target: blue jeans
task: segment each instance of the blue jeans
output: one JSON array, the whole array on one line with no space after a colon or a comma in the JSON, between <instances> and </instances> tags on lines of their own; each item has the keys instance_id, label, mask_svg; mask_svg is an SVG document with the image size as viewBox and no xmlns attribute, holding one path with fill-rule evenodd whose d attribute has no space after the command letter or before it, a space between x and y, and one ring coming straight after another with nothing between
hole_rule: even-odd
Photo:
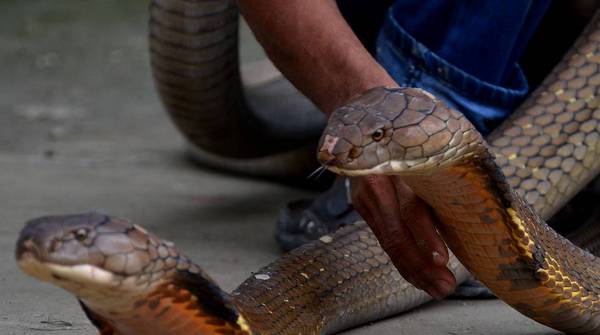
<instances>
[{"instance_id":1,"label":"blue jeans","mask_svg":"<svg viewBox=\"0 0 600 335\"><path fill-rule=\"evenodd\" d=\"M480 79L447 62L414 38L404 29L399 24L390 10L386 17L376 43L376 56L378 60L400 86L418 87L427 90L467 116L482 134L486 135L507 117L523 99L528 92L528 85L525 77L519 66L515 63L511 79L506 86L497 85Z\"/></svg>"},{"instance_id":2,"label":"blue jeans","mask_svg":"<svg viewBox=\"0 0 600 335\"><path fill-rule=\"evenodd\" d=\"M337 0L340 10L361 41L400 85L423 88L445 100L448 104L464 113L482 133L487 134L511 113L528 92L527 82L518 62L528 42L548 7L550 0L513 0L506 2L490 0L465 1L457 0L383 0L375 2L356 0Z\"/></svg>"}]
</instances>

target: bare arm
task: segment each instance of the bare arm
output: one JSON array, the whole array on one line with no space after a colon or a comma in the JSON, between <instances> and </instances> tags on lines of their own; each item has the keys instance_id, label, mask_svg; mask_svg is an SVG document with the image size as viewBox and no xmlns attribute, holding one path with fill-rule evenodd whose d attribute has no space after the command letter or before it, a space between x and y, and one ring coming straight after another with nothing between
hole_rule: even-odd
<instances>
[{"instance_id":1,"label":"bare arm","mask_svg":"<svg viewBox=\"0 0 600 335\"><path fill-rule=\"evenodd\" d=\"M352 97L356 96L368 89L378 86L397 87L396 83L366 50L341 15L334 0L239 0L239 5L246 20L274 63L295 86L311 99L328 115ZM372 176L353 179L353 205L371 227L381 244L404 277L416 286L425 290L434 297L439 299L450 293L456 284L454 277L446 267L448 256L446 247L434 228L434 220L426 205L401 180L386 176Z\"/></svg>"},{"instance_id":2,"label":"bare arm","mask_svg":"<svg viewBox=\"0 0 600 335\"><path fill-rule=\"evenodd\" d=\"M316 103L324 112L328 114L352 97L370 88L378 86L398 86L387 73L373 58L363 46L341 15L335 2L331 0L240 0L238 5L257 38L275 64L294 85Z\"/></svg>"}]
</instances>

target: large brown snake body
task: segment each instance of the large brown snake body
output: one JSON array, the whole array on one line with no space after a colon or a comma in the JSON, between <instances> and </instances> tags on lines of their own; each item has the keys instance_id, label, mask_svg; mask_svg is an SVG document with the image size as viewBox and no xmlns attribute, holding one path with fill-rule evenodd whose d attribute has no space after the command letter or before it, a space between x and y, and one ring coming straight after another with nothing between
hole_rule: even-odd
<instances>
[{"instance_id":1,"label":"large brown snake body","mask_svg":"<svg viewBox=\"0 0 600 335\"><path fill-rule=\"evenodd\" d=\"M472 272L504 300L529 317L565 332L600 334L600 267L598 259L555 234L516 193L522 194L544 218L550 216L600 170L600 114L598 92L600 81L600 20L596 17L564 60L509 121L489 138L506 179L500 173L480 136L460 113L452 110L425 92L413 89L389 90L377 88L361 99L335 112L322 139L321 157L331 169L344 174L396 173L432 206L443 224L439 228L451 249ZM78 296L90 318L104 334L272 334L329 333L406 310L430 299L425 293L412 287L399 275L364 223L358 223L296 250L251 276L230 296L222 292L204 273L170 244L124 220L93 214L73 216L49 217L34 220L23 231L17 245L17 258L23 271L63 287ZM161 30L181 39L187 29L194 30L205 44L179 51L189 56L197 52L209 54L207 35L220 30L202 28L202 20L231 29L230 3L217 1L202 3L165 0L155 2L154 10L163 14ZM170 59L168 64L181 70L161 73L162 79L179 80L176 73L202 68ZM449 265L460 281L468 276L465 270L453 257ZM170 17L187 14L188 24L168 25ZM182 107L172 95L166 105ZM210 8L210 15L193 8Z\"/></svg>"}]
</instances>

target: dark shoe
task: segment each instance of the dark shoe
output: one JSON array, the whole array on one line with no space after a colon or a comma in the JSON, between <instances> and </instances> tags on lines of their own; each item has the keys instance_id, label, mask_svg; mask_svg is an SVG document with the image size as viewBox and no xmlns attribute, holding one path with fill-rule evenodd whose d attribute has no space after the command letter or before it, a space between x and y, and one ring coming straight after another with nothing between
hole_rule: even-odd
<instances>
[{"instance_id":1,"label":"dark shoe","mask_svg":"<svg viewBox=\"0 0 600 335\"><path fill-rule=\"evenodd\" d=\"M337 178L330 189L313 199L303 199L291 202L281 210L277 223L275 237L282 249L288 251L308 242L316 239L326 234L332 233L340 227L354 222L361 219L359 215L353 209L349 201L347 186L347 178Z\"/></svg>"},{"instance_id":2,"label":"dark shoe","mask_svg":"<svg viewBox=\"0 0 600 335\"><path fill-rule=\"evenodd\" d=\"M473 278L470 278L457 287L455 291L447 298L452 299L470 299L468 300L477 299L493 299L497 298L486 286L479 281Z\"/></svg>"}]
</instances>

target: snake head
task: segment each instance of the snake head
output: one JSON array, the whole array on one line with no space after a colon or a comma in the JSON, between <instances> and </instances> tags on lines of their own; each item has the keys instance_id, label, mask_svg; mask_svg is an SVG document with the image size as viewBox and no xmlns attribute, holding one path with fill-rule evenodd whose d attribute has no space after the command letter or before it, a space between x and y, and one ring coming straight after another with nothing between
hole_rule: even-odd
<instances>
[{"instance_id":1,"label":"snake head","mask_svg":"<svg viewBox=\"0 0 600 335\"><path fill-rule=\"evenodd\" d=\"M456 160L475 151L483 141L482 137L462 114L450 108L440 100L424 90L412 88L393 88L377 87L366 92L334 111L320 140L318 158L324 166L336 173L353 176L372 174L394 174L421 173L444 164L450 164Z\"/></svg>"},{"instance_id":2,"label":"snake head","mask_svg":"<svg viewBox=\"0 0 600 335\"><path fill-rule=\"evenodd\" d=\"M36 278L62 287L81 298L86 298L88 292L100 292L107 296L120 294L120 287L130 292L132 287L143 288L156 281L156 275L165 273L169 258L179 257L172 247L144 229L125 220L95 213L42 217L29 221L22 230L16 246L16 257L19 267L26 273Z\"/></svg>"}]
</instances>

